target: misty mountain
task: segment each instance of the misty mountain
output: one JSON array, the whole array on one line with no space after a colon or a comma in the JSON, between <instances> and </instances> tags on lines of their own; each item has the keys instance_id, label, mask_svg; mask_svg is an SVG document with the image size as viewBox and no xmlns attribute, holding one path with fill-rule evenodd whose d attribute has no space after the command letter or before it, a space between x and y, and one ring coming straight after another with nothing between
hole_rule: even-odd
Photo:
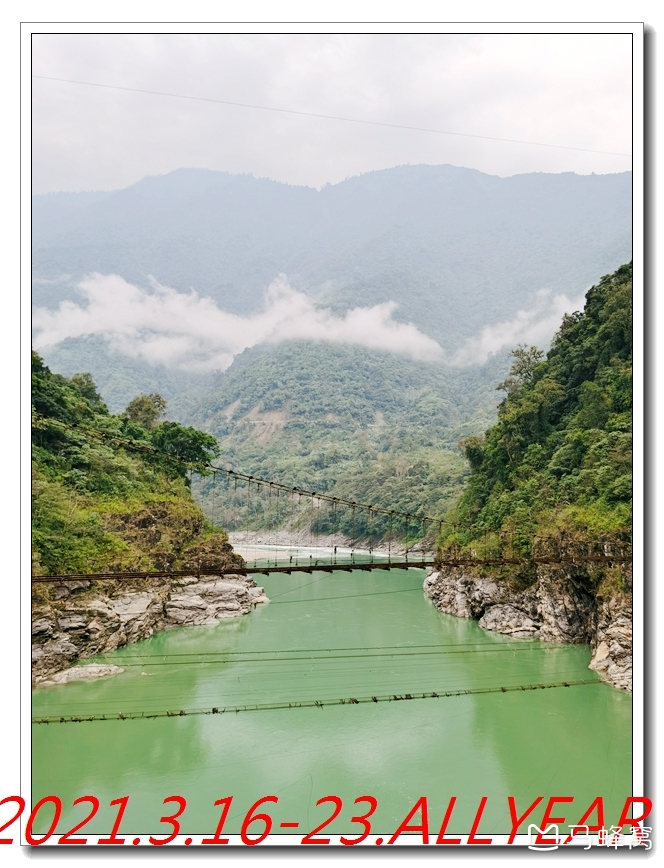
<instances>
[{"instance_id":1,"label":"misty mountain","mask_svg":"<svg viewBox=\"0 0 664 868\"><path fill-rule=\"evenodd\" d=\"M393 300L399 304L395 317L413 323L451 352L484 327L511 318L518 310L531 307L535 293L543 288L575 298L600 276L631 259L631 174L589 175L535 173L502 178L465 168L421 165L400 167L368 173L319 190L251 177L197 169L181 169L164 176L148 177L128 188L107 193L59 193L33 197L34 305L54 308L64 299L81 300L74 286L87 272L114 273L143 288L151 275L161 283L183 291L190 288L215 300L223 310L246 315L261 308L267 286L280 273L287 274L290 284L338 312Z\"/></svg>"},{"instance_id":2,"label":"misty mountain","mask_svg":"<svg viewBox=\"0 0 664 868\"><path fill-rule=\"evenodd\" d=\"M68 375L89 370L113 413L121 410L136 393L160 392L169 401L169 417L207 429L219 439L224 460L251 474L403 508L415 498L435 514L449 507L467 470L456 441L484 429L495 420L496 386L509 368L509 350L520 338L519 323L541 320L543 347L559 325L563 311L552 307L553 296L562 295L564 309L594 282L631 258L631 175L533 174L502 178L451 166L408 166L366 174L320 190L211 171L182 169L111 193L52 194L34 197L33 228L34 304L54 310L64 300L84 305L76 284L89 273L118 274L148 297L154 290L149 276L182 293L192 288L228 312L248 317L264 309L267 287L283 272L292 287L338 317L353 308L397 301L396 319L413 323L443 348L447 361L422 361L382 349L297 340L255 346L240 353L227 371L198 373L165 364L154 365L109 345L102 334L68 338L40 351L53 370ZM450 364L451 357L489 327L496 333L477 353L466 352L466 366Z\"/></svg>"}]
</instances>

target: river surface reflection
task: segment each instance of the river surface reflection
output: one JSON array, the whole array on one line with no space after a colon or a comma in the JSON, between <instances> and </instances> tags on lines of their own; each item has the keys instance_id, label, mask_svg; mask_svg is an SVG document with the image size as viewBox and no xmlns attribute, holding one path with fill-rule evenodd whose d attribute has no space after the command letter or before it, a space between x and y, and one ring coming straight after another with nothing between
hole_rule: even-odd
<instances>
[{"instance_id":1,"label":"river surface reflection","mask_svg":"<svg viewBox=\"0 0 664 868\"><path fill-rule=\"evenodd\" d=\"M85 831L108 832L118 809L108 807L111 800L130 795L122 829L129 834L158 830L164 799L176 793L187 798L187 809L181 818L183 834L212 834L220 814L214 800L235 796L224 832L237 833L247 809L263 795L278 795L278 805L270 807L276 821L300 822L298 832L309 831L331 813L330 805L315 807L319 797L340 795L346 808L326 832L359 835L358 824L350 824L354 798L371 793L379 801L372 825L375 833L393 832L420 796L428 796L431 825L435 835L451 795L458 798L449 832L468 832L481 797L488 796L481 832L509 833L508 795L524 810L538 796L574 796L569 821L576 822L597 795L605 798L607 827L616 821L631 786L631 696L598 682L589 685L522 692L478 694L433 699L136 720L33 725L33 802L51 793L63 799L62 830L84 816L71 802L86 793L99 797L102 808ZM423 570L377 572L278 574L259 578L272 602L246 616L214 627L173 629L99 659L125 667L123 674L103 680L40 689L33 694L33 716L76 715L196 708L481 688L593 678L588 646L547 645L535 640L516 640L481 630L476 623L440 614L422 592Z\"/></svg>"}]
</instances>

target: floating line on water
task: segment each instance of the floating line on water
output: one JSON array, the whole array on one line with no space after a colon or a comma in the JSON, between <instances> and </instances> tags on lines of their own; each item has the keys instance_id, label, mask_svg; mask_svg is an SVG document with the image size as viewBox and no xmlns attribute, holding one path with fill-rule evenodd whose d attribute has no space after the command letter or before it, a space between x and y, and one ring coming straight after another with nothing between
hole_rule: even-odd
<instances>
[{"instance_id":1,"label":"floating line on water","mask_svg":"<svg viewBox=\"0 0 664 868\"><path fill-rule=\"evenodd\" d=\"M279 594L274 594L269 598L271 603L277 598L285 595L293 593L298 590L319 583L327 578L327 573L324 576L318 579L297 586L287 591L280 592Z\"/></svg>"},{"instance_id":2,"label":"floating line on water","mask_svg":"<svg viewBox=\"0 0 664 868\"><path fill-rule=\"evenodd\" d=\"M166 718L255 711L306 708L318 708L322 709L326 706L353 705L371 703L457 697L467 695L502 693L577 686L602 683L595 678L548 683L455 690L445 690L416 693L389 694L367 697L321 700L306 700L298 702L284 702L222 706L203 709L199 708L161 711L155 712L133 712L97 715L71 716L33 717L32 722L36 724L56 724L126 720Z\"/></svg>"}]
</instances>

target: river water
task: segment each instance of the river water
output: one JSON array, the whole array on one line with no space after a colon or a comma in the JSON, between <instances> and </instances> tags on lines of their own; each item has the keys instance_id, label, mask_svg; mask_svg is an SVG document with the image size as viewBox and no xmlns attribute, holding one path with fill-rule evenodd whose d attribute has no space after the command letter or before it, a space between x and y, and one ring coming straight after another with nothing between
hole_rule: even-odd
<instances>
[{"instance_id":1,"label":"river water","mask_svg":"<svg viewBox=\"0 0 664 868\"><path fill-rule=\"evenodd\" d=\"M108 833L118 810L109 801L130 796L121 831L131 834L161 829L158 819L177 807L161 805L166 796L184 795L188 807L180 818L183 834L212 834L220 814L214 800L234 796L224 832L238 833L247 808L264 795L278 796L278 805L268 805L276 822L299 822L298 833L307 832L331 814L331 804L316 806L317 799L331 794L342 797L344 810L326 832L359 835L362 829L349 819L369 806L353 800L370 793L379 801L372 820L374 833L393 832L420 796L426 795L434 835L452 795L458 797L448 832L468 832L481 798L488 795L481 832L510 833L507 796L514 796L521 812L538 796L574 796L567 821L576 822L597 795L605 798L607 827L616 822L631 787L631 697L602 683L519 692L492 693L361 704L325 705L326 700L515 686L592 678L589 647L552 645L484 632L476 623L440 614L422 592L423 570L375 572L276 574L260 578L271 601L247 616L212 627L172 629L98 659L125 667L125 673L98 681L43 688L33 694L33 716L108 714L195 709L318 700L324 707L290 708L164 718L33 725L33 804L47 794L57 794L65 805L59 829L67 829L90 810L88 804L72 808L73 800L88 793L99 797L102 807L85 831Z\"/></svg>"}]
</instances>

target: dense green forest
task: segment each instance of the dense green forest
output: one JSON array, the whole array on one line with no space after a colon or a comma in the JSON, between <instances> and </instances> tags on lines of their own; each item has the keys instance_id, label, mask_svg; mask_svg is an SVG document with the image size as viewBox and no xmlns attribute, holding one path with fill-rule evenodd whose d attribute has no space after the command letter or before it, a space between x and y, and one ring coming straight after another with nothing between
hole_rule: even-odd
<instances>
[{"instance_id":1,"label":"dense green forest","mask_svg":"<svg viewBox=\"0 0 664 868\"><path fill-rule=\"evenodd\" d=\"M632 267L630 263L604 278L587 292L585 308L581 313L566 315L545 359L536 348L521 347L513 352L514 362L510 376L498 386L507 394L498 409L498 422L482 436L471 436L462 443L471 469L461 500L448 516L450 523L441 540L443 547L488 545L492 551L510 541L522 555L529 551L534 537L566 533L594 538L613 533L627 534L631 524L632 476ZM468 530L454 529L455 524L475 526Z\"/></svg>"},{"instance_id":2,"label":"dense green forest","mask_svg":"<svg viewBox=\"0 0 664 868\"><path fill-rule=\"evenodd\" d=\"M191 495L190 472L205 473L205 464L219 452L216 442L209 434L161 419L165 405L158 395L138 396L121 415L110 415L89 373L68 378L52 373L35 352L32 357L33 505L33 572L37 574L87 573L106 570L155 568L162 569L194 567L202 561L230 563L233 559L225 532L207 522Z\"/></svg>"},{"instance_id":3,"label":"dense green forest","mask_svg":"<svg viewBox=\"0 0 664 868\"><path fill-rule=\"evenodd\" d=\"M213 389L189 408L191 420L218 438L222 464L260 478L408 512L417 511L436 516L444 514L457 497L468 468L457 445L458 440L484 428L493 418L496 391L488 383L487 367L493 366L494 378L504 367L504 359L493 359L489 366L452 373L445 365L414 361L394 354L355 347L301 341L244 352ZM231 514L219 495L214 502L209 478L196 485L195 492L207 513L230 530L238 524L260 527L263 515Z\"/></svg>"}]
</instances>

